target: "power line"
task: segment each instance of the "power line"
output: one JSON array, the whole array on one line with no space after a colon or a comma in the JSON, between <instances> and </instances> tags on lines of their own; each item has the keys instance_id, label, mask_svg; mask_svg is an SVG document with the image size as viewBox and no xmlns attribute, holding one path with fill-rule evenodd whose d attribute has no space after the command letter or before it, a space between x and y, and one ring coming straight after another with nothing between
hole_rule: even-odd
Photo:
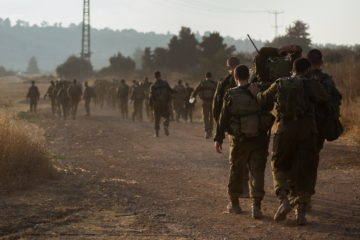
<instances>
[{"instance_id":1,"label":"power line","mask_svg":"<svg viewBox=\"0 0 360 240\"><path fill-rule=\"evenodd\" d=\"M279 14L283 14L284 12L285 11L280 11L275 10L271 11L268 11L269 14L273 14L275 19L275 23L274 27L275 31L275 37L279 36L278 35L278 30L280 26L278 24L278 16Z\"/></svg>"}]
</instances>

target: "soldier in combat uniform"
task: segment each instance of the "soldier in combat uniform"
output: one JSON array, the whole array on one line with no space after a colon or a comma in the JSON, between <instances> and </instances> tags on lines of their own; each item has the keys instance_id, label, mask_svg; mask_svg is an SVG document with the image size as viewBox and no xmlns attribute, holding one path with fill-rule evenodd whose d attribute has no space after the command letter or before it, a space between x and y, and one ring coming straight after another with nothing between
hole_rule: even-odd
<instances>
[{"instance_id":1,"label":"soldier in combat uniform","mask_svg":"<svg viewBox=\"0 0 360 240\"><path fill-rule=\"evenodd\" d=\"M37 109L37 103L40 97L40 93L38 88L35 84L35 81L32 81L26 97L30 100L30 112L32 112L36 113Z\"/></svg>"},{"instance_id":2,"label":"soldier in combat uniform","mask_svg":"<svg viewBox=\"0 0 360 240\"><path fill-rule=\"evenodd\" d=\"M122 79L120 84L118 88L118 92L117 92L120 103L120 111L123 119L127 119L128 117L128 103L129 87L127 83L126 83L124 79Z\"/></svg>"},{"instance_id":3,"label":"soldier in combat uniform","mask_svg":"<svg viewBox=\"0 0 360 240\"><path fill-rule=\"evenodd\" d=\"M86 116L90 116L90 107L91 99L96 97L95 91L93 87L88 86L88 82L86 80L85 84L85 88L83 96L83 98L85 102L85 106Z\"/></svg>"},{"instance_id":4,"label":"soldier in combat uniform","mask_svg":"<svg viewBox=\"0 0 360 240\"><path fill-rule=\"evenodd\" d=\"M150 101L150 105L153 110L155 121L155 137L159 137L160 123L161 118L164 117L164 123L163 121L165 135L168 136L169 134L170 111L170 104L172 91L168 83L161 79L161 74L158 70L154 73L155 81L152 85L151 84L149 97Z\"/></svg>"},{"instance_id":5,"label":"soldier in combat uniform","mask_svg":"<svg viewBox=\"0 0 360 240\"><path fill-rule=\"evenodd\" d=\"M82 90L81 86L77 84L77 80L75 78L73 81L73 84L69 87L68 92L71 102L71 111L72 117L75 121L76 118L78 106L81 99L82 94Z\"/></svg>"},{"instance_id":6,"label":"soldier in combat uniform","mask_svg":"<svg viewBox=\"0 0 360 240\"><path fill-rule=\"evenodd\" d=\"M203 114L203 118L205 130L205 138L208 139L212 137L213 125L213 117L212 108L213 100L216 89L216 82L212 80L212 75L209 71L205 75L205 80L202 80L197 86L192 94L192 98L196 98L198 94L203 103L202 106Z\"/></svg>"},{"instance_id":7,"label":"soldier in combat uniform","mask_svg":"<svg viewBox=\"0 0 360 240\"><path fill-rule=\"evenodd\" d=\"M46 95L45 93L44 100L47 97L49 97L51 101L51 110L53 115L57 114L56 113L56 98L54 94L55 89L55 85L54 81L50 81L50 85L51 84L47 90Z\"/></svg>"}]
</instances>

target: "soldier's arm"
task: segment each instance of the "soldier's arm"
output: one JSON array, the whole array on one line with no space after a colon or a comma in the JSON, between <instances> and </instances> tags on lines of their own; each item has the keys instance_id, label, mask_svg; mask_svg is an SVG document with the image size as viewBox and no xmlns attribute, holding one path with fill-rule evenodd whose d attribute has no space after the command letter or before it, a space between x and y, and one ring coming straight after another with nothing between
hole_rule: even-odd
<instances>
[{"instance_id":1,"label":"soldier's arm","mask_svg":"<svg viewBox=\"0 0 360 240\"><path fill-rule=\"evenodd\" d=\"M201 89L201 83L199 83L195 88L191 95L191 98L196 98L196 97Z\"/></svg>"},{"instance_id":2,"label":"soldier's arm","mask_svg":"<svg viewBox=\"0 0 360 240\"><path fill-rule=\"evenodd\" d=\"M230 119L229 111L229 107L231 103L231 100L228 94L226 94L224 98L225 100L221 109L221 113L219 117L219 121L217 123L216 132L215 136L214 141L221 143L222 143L225 137L225 132L227 131Z\"/></svg>"},{"instance_id":3,"label":"soldier's arm","mask_svg":"<svg viewBox=\"0 0 360 240\"><path fill-rule=\"evenodd\" d=\"M275 102L276 96L278 90L278 86L279 82L277 81L276 81L266 90L262 92L260 92L256 95L258 103L264 108L265 108L268 106L270 106Z\"/></svg>"},{"instance_id":4,"label":"soldier's arm","mask_svg":"<svg viewBox=\"0 0 360 240\"><path fill-rule=\"evenodd\" d=\"M223 102L224 92L223 81L219 81L216 88L213 101L212 109L214 118L216 122L218 122L221 111L221 109Z\"/></svg>"}]
</instances>

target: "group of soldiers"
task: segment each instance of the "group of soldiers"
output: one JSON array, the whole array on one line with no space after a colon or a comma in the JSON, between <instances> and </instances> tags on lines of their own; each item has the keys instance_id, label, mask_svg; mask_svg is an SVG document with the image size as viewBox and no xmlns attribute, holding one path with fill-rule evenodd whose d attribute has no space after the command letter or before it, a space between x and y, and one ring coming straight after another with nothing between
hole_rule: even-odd
<instances>
[{"instance_id":1,"label":"group of soldiers","mask_svg":"<svg viewBox=\"0 0 360 240\"><path fill-rule=\"evenodd\" d=\"M273 142L271 162L275 192L280 204L274 216L274 221L283 221L291 210L295 209L297 225L306 225L306 212L311 209L311 198L315 193L319 156L325 140L334 140L340 135L342 130L334 131L332 123L339 118L339 109L341 102L341 95L331 77L320 69L323 65L322 54L318 49L310 50L306 57L301 57L302 49L298 46L293 45L280 48L265 47L260 50L251 69L241 64L238 58L234 57L229 58L226 63L228 73L224 80L214 81L211 73L207 72L204 77L193 90L188 84L183 85L181 79L172 89L166 80L162 79L161 72L157 71L154 74L155 82L151 82L146 78L143 82L134 81L131 87L124 81L96 81L93 88L86 83L84 92L75 79L72 84L66 81L52 82L46 94L51 100L52 112L66 117L69 110L75 120L78 105L82 95L85 101L86 113L90 115L90 99L95 98L95 104L102 106L106 102L114 108L118 107L124 119L128 118L129 99L133 106L132 120L142 121L144 104L148 119L154 122L155 137L159 137L161 119L163 119L164 135L169 136L169 125L171 119L178 121L182 118L191 122L197 95L201 98L205 137L208 139L212 137L215 122L216 130L214 139L216 152L221 153L223 141L227 132L229 137L230 147L230 172L228 190L230 201L227 207L229 213L238 214L242 212L238 198L252 198L251 216L256 219L263 217L261 203L264 197L264 176L272 128L276 120L277 126ZM36 111L36 102L40 95L33 82L28 94L32 111ZM275 105L276 117L272 114ZM341 126L339 121L337 126Z\"/></svg>"},{"instance_id":2,"label":"group of soldiers","mask_svg":"<svg viewBox=\"0 0 360 240\"><path fill-rule=\"evenodd\" d=\"M215 148L218 153L222 153L222 144L227 132L229 136L230 146L230 174L228 188L230 202L227 207L229 213L238 214L242 212L239 201L240 197L248 197L252 198L251 216L256 219L262 218L261 203L265 194L264 187L264 173L266 165L270 140L271 130L275 120L278 124L273 141L271 163L275 193L279 200L280 204L274 216L274 221L284 221L291 210L295 210L297 225L303 225L307 224L306 213L311 210L311 197L315 194L315 190L320 153L324 143L325 139L331 141L339 137L342 131L342 127L339 121L339 109L341 102L341 95L331 77L320 69L323 64L322 53L316 49L310 50L306 57L301 57L302 49L298 46L288 46L281 48L262 48L255 59L255 67L252 72L246 65L241 65L238 59L233 57L227 60L228 76L218 83L213 104L213 113L217 125L215 139ZM277 64L290 67L284 72L272 69L270 65L279 60L284 61ZM276 118L271 114L275 104Z\"/></svg>"}]
</instances>

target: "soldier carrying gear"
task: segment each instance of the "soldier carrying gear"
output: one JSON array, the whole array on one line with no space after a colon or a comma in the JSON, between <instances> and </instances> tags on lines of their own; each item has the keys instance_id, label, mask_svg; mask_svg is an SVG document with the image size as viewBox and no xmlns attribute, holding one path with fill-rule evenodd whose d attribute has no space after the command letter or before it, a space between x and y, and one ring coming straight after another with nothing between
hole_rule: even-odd
<instances>
[{"instance_id":1,"label":"soldier carrying gear","mask_svg":"<svg viewBox=\"0 0 360 240\"><path fill-rule=\"evenodd\" d=\"M143 80L142 86L144 90L145 98L145 103L144 101L146 113L148 119L152 121L153 119L152 111L151 110L149 103L149 94L151 83L148 79L147 77Z\"/></svg>"},{"instance_id":2,"label":"soldier carrying gear","mask_svg":"<svg viewBox=\"0 0 360 240\"><path fill-rule=\"evenodd\" d=\"M180 119L180 117L184 117L182 118L185 119L185 104L187 96L186 95L186 90L183 84L182 85L182 80L179 80L178 83L173 89L174 92L172 97L173 99L173 107L175 111L176 115L175 118L178 123Z\"/></svg>"},{"instance_id":3,"label":"soldier carrying gear","mask_svg":"<svg viewBox=\"0 0 360 240\"><path fill-rule=\"evenodd\" d=\"M30 112L32 112L36 113L37 109L37 103L40 97L40 93L38 88L35 84L35 81L33 81L32 80L31 85L26 96L30 101Z\"/></svg>"},{"instance_id":4,"label":"soldier carrying gear","mask_svg":"<svg viewBox=\"0 0 360 240\"><path fill-rule=\"evenodd\" d=\"M313 169L316 151L316 128L314 106L320 102L325 102L329 100L329 96L326 91L320 83L312 79L306 77L310 69L311 63L305 58L300 58L294 61L293 69L294 75L290 77L278 79L264 92L257 93L257 88L253 86L250 89L261 105L276 102L277 118L279 123L277 131L274 137L272 163L274 180L275 192L280 201L280 205L273 219L279 221L285 220L287 215L292 209L288 198L290 194L294 199L294 203L296 207L295 213L298 225L306 225L306 208L310 198L313 186Z\"/></svg>"},{"instance_id":5,"label":"soldier carrying gear","mask_svg":"<svg viewBox=\"0 0 360 240\"><path fill-rule=\"evenodd\" d=\"M44 97L45 100L47 96L48 97L49 97L51 101L51 106L52 114L55 115L56 113L56 98L54 94L55 85L54 81L50 81L50 85L51 84L48 88L46 93Z\"/></svg>"},{"instance_id":6,"label":"soldier carrying gear","mask_svg":"<svg viewBox=\"0 0 360 240\"><path fill-rule=\"evenodd\" d=\"M96 95L95 91L93 87L88 86L88 82L86 80L85 84L85 88L83 96L83 98L85 102L85 106L86 116L90 116L90 107L91 99L96 97Z\"/></svg>"},{"instance_id":7,"label":"soldier carrying gear","mask_svg":"<svg viewBox=\"0 0 360 240\"><path fill-rule=\"evenodd\" d=\"M231 164L228 190L230 202L227 208L230 213L240 213L239 197L242 192L244 177L247 181L248 169L250 170L250 196L252 199L252 211L251 213L253 218L262 218L261 203L265 193L264 188L264 174L267 158L269 140L267 134L272 125L272 121L266 121L267 113L272 105L264 109L259 104L255 98L248 89L250 73L248 68L244 65L240 65L235 68L234 76L238 86L234 88L229 89L225 95L223 107L220 116L218 126L215 138L215 146L218 153L222 153L222 144L225 137L225 132L228 132L230 136L230 164Z\"/></svg>"},{"instance_id":8,"label":"soldier carrying gear","mask_svg":"<svg viewBox=\"0 0 360 240\"><path fill-rule=\"evenodd\" d=\"M266 89L276 80L281 77L290 77L293 63L297 58L301 57L302 49L300 46L294 45L290 45L279 48L267 47L261 48L259 52L255 58L256 77L255 81L262 90Z\"/></svg>"},{"instance_id":9,"label":"soldier carrying gear","mask_svg":"<svg viewBox=\"0 0 360 240\"><path fill-rule=\"evenodd\" d=\"M234 78L234 74L233 73L235 69L240 63L239 59L236 57L230 57L226 62L226 66L228 73L228 74L224 79L224 80L218 82L214 98L213 105L213 115L216 122L216 129L218 126L218 122L223 104L224 96L228 89L236 87L237 85ZM242 187L240 196L245 198L249 197L249 193L248 174L244 174L243 177ZM246 164L243 168L245 169L247 168ZM215 130L218 131L218 129Z\"/></svg>"},{"instance_id":10,"label":"soldier carrying gear","mask_svg":"<svg viewBox=\"0 0 360 240\"><path fill-rule=\"evenodd\" d=\"M68 82L66 81L61 81L59 84L60 87L59 88L57 95L57 102L59 103L63 118L65 121L67 118L70 107L71 100L69 95L68 92ZM61 116L61 113L60 114Z\"/></svg>"},{"instance_id":11,"label":"soldier carrying gear","mask_svg":"<svg viewBox=\"0 0 360 240\"><path fill-rule=\"evenodd\" d=\"M120 108L121 114L124 120L128 118L128 103L129 87L125 81L126 80L122 79L120 84L118 88L117 94L120 102Z\"/></svg>"},{"instance_id":12,"label":"soldier carrying gear","mask_svg":"<svg viewBox=\"0 0 360 240\"><path fill-rule=\"evenodd\" d=\"M163 123L165 135L168 136L169 134L170 111L170 104L169 104L171 100L172 90L167 82L161 79L161 74L158 70L154 74L156 81L151 85L149 97L150 101L150 105L153 110L155 123L155 137L159 137L160 123L161 117L165 118Z\"/></svg>"},{"instance_id":13,"label":"soldier carrying gear","mask_svg":"<svg viewBox=\"0 0 360 240\"><path fill-rule=\"evenodd\" d=\"M203 103L202 107L203 113L203 118L205 129L205 138L208 139L212 137L213 125L213 119L212 106L216 89L216 82L212 80L212 75L209 71L205 75L205 80L202 80L197 86L192 94L192 98L196 98L198 94Z\"/></svg>"},{"instance_id":14,"label":"soldier carrying gear","mask_svg":"<svg viewBox=\"0 0 360 240\"><path fill-rule=\"evenodd\" d=\"M72 117L75 121L77 113L78 105L81 99L82 94L82 90L81 86L77 84L77 80L75 78L73 81L73 84L69 87L68 92L68 94L70 98L71 110Z\"/></svg>"},{"instance_id":15,"label":"soldier carrying gear","mask_svg":"<svg viewBox=\"0 0 360 240\"><path fill-rule=\"evenodd\" d=\"M132 119L134 122L137 118L138 121L142 121L143 119L143 103L145 98L145 94L144 89L137 81L135 83L134 81L134 86L132 87L131 96L130 98L133 102L133 110Z\"/></svg>"},{"instance_id":16,"label":"soldier carrying gear","mask_svg":"<svg viewBox=\"0 0 360 240\"><path fill-rule=\"evenodd\" d=\"M315 189L317 177L317 171L319 162L320 154L324 144L325 139L328 141L332 141L337 139L343 132L343 128L341 123L339 119L340 117L340 107L342 98L341 94L337 88L331 76L323 72L322 71L323 60L321 51L317 49L311 49L307 55L307 57L311 64L311 71L309 72L309 76L323 85L330 97L330 101L323 103L319 103L315 105L316 119L317 126L318 130L317 141L317 152L312 176L314 177L313 182L312 195L316 194L315 193ZM310 204L308 208L312 208Z\"/></svg>"}]
</instances>

